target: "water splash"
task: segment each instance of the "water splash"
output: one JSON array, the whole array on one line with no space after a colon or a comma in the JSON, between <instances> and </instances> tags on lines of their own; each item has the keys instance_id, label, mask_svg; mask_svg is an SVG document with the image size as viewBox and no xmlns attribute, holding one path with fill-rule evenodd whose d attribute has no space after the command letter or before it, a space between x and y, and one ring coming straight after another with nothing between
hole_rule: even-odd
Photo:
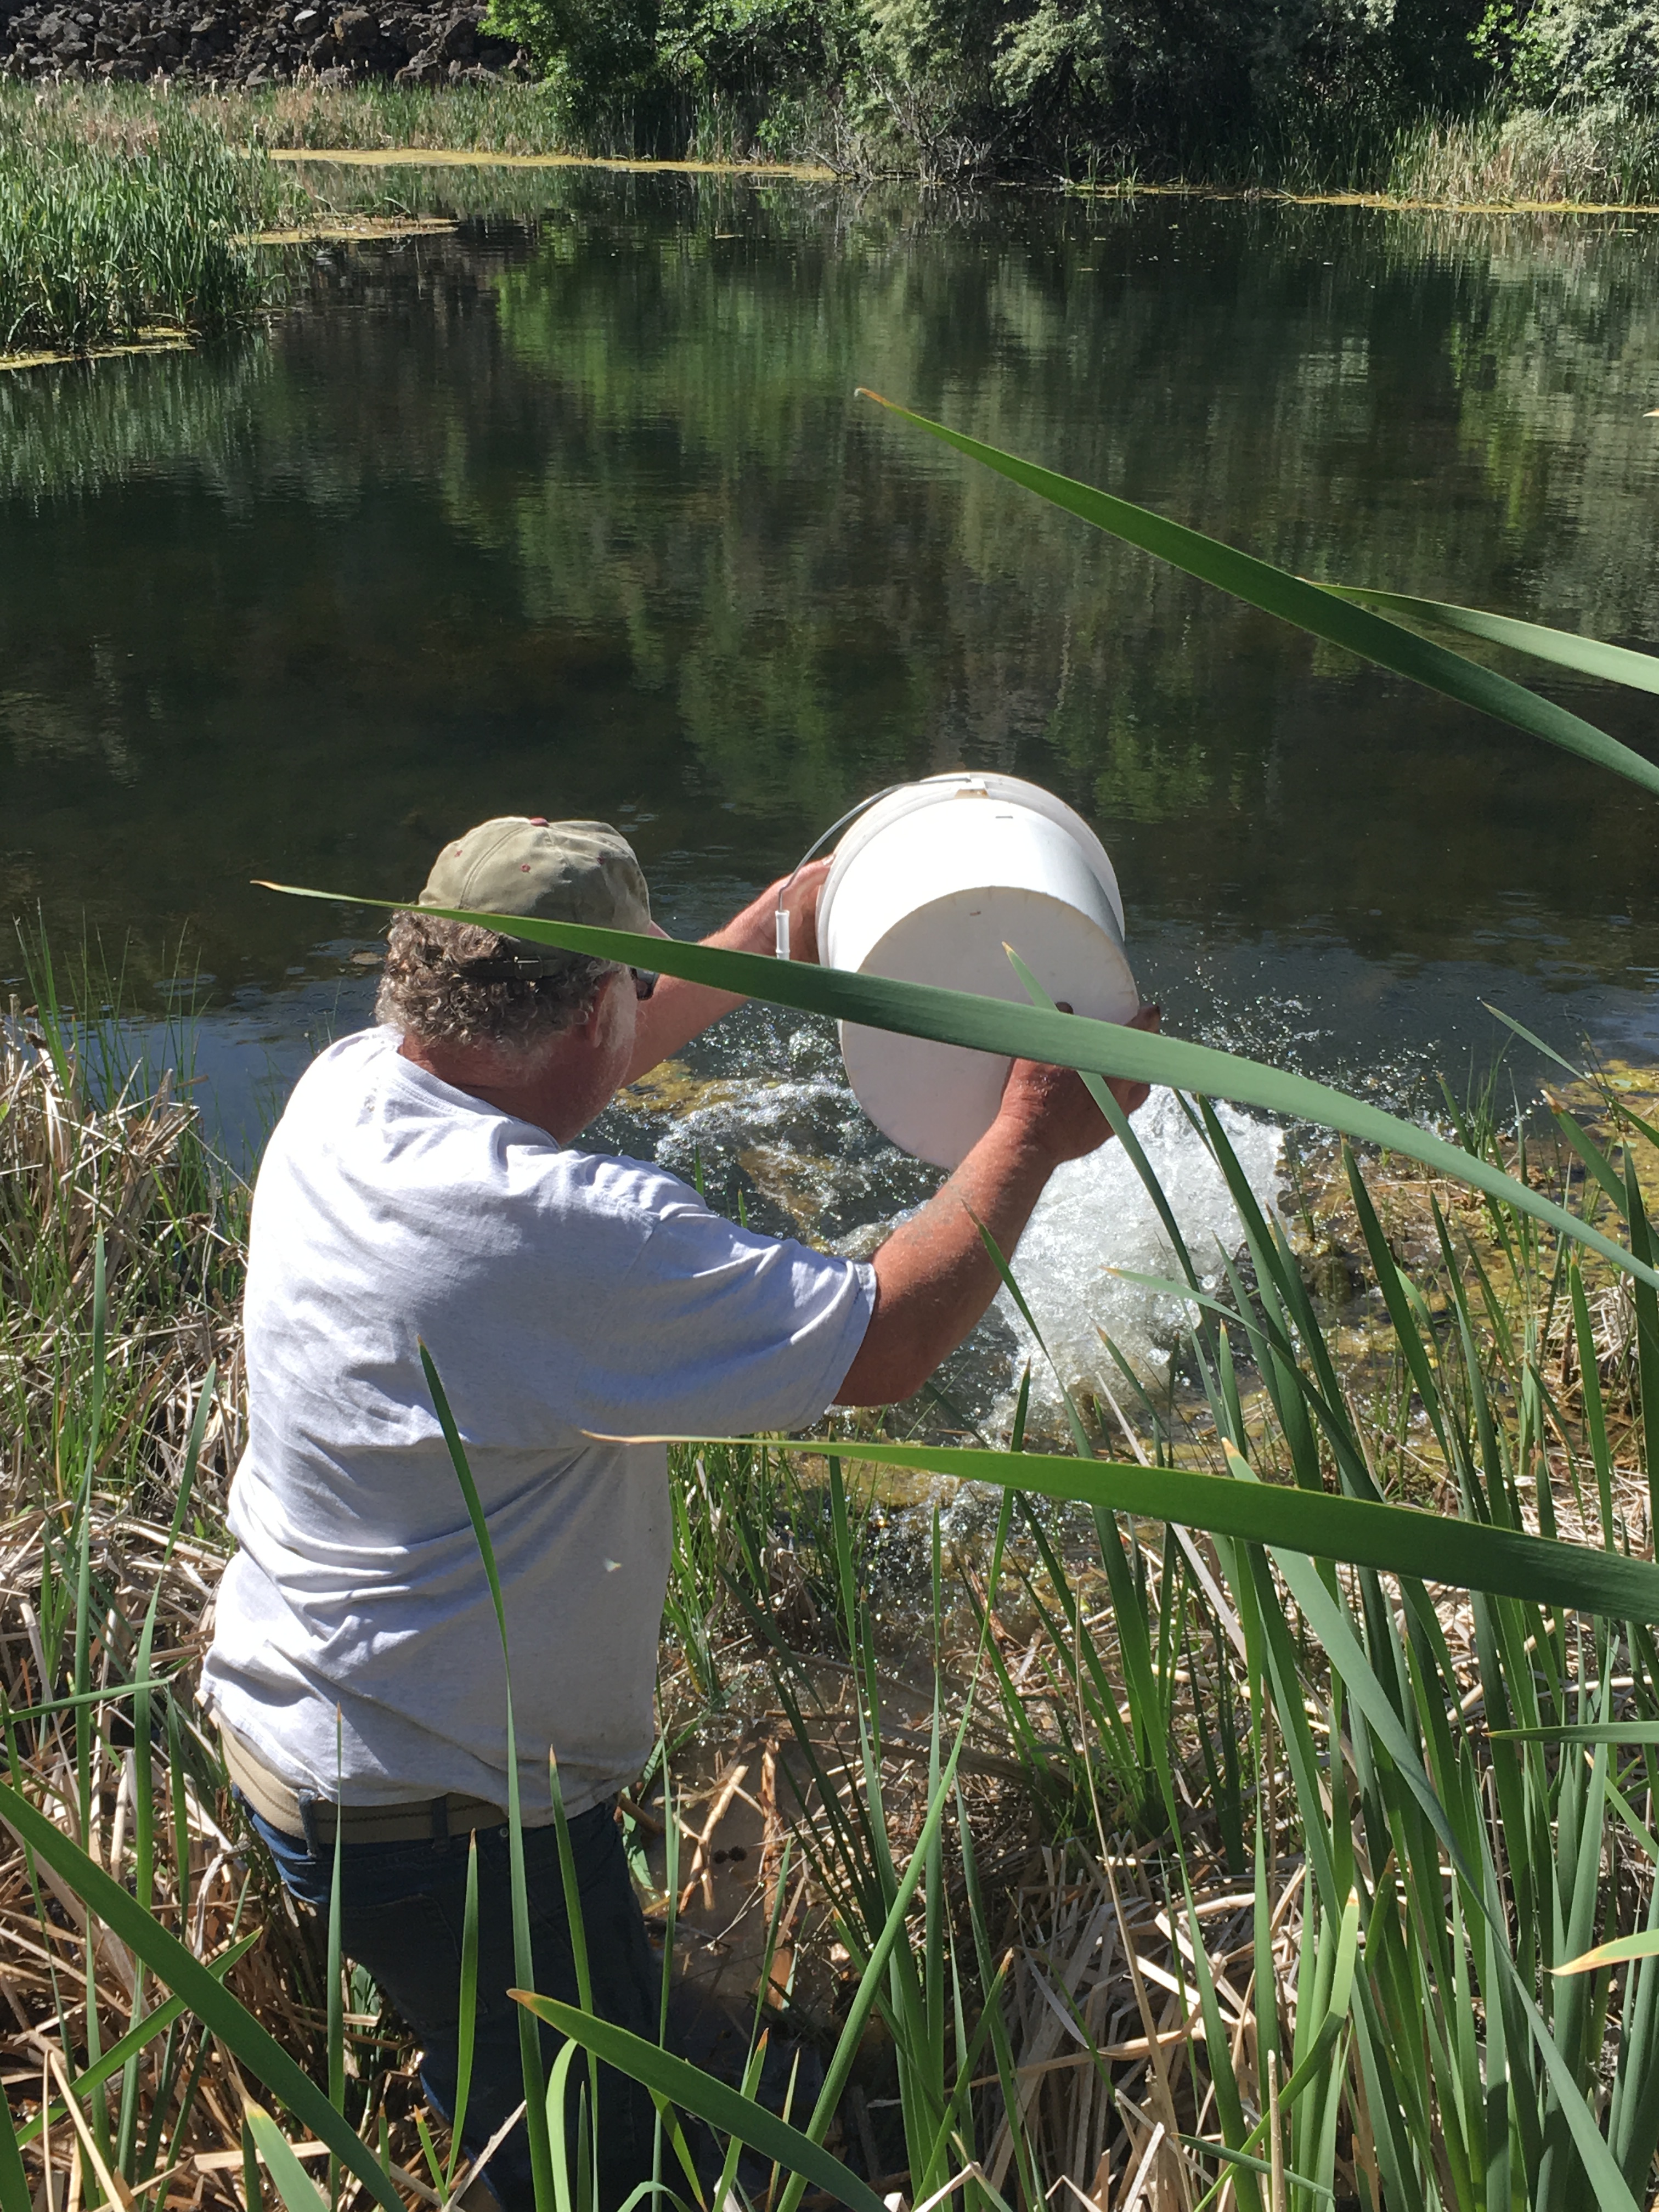
<instances>
[{"instance_id":1,"label":"water splash","mask_svg":"<svg viewBox=\"0 0 1659 2212\"><path fill-rule=\"evenodd\" d=\"M697 1069L672 1063L629 1097L630 1118L608 1133L620 1148L650 1153L684 1177L702 1171L711 1204L735 1214L738 1192L756 1227L866 1257L944 1179L894 1149L867 1121L848 1088L829 1024L799 1024L746 1009ZM1066 1433L1057 1374L1074 1393L1124 1395L1124 1380L1102 1332L1150 1386L1163 1382L1193 1316L1189 1302L1124 1278L1129 1274L1180 1280L1181 1268L1147 1192L1124 1151L1111 1144L1054 1175L1016 1252L1013 1270L1055 1364L1051 1369L1006 1293L935 1377L935 1389L899 1419L919 1433L976 1428L988 1437L1007 1433L1021 1369L1032 1361L1031 1439L1060 1439ZM1156 1089L1134 1127L1206 1289L1224 1281L1221 1255L1237 1255L1243 1243L1242 1225L1218 1168L1172 1093ZM1224 1105L1216 1110L1257 1200L1272 1214L1285 1140L1279 1127Z\"/></svg>"},{"instance_id":2,"label":"water splash","mask_svg":"<svg viewBox=\"0 0 1659 2212\"><path fill-rule=\"evenodd\" d=\"M993 1310L1018 1366L1032 1359L1032 1404L1044 1430L1054 1428L1060 1410L1055 1371L1071 1390L1124 1395L1124 1377L1102 1337L1109 1337L1144 1380L1161 1382L1194 1315L1190 1302L1125 1279L1126 1273L1181 1281L1182 1269L1150 1195L1123 1148L1113 1144L1055 1172L1018 1246L1012 1268L1054 1361L1051 1369L1006 1291ZM1159 1088L1135 1119L1134 1128L1206 1289L1223 1284L1222 1255L1235 1256L1243 1243L1243 1224L1219 1169L1172 1093ZM1221 1104L1217 1115L1257 1200L1273 1216L1285 1136L1280 1127ZM1001 1426L1007 1419L1012 1401L1003 1399L991 1416Z\"/></svg>"}]
</instances>

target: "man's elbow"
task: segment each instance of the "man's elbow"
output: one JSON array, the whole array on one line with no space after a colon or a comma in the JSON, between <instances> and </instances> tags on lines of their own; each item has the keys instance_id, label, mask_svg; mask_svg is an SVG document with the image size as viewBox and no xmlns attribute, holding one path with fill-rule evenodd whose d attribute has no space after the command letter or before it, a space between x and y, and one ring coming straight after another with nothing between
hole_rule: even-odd
<instances>
[{"instance_id":1,"label":"man's elbow","mask_svg":"<svg viewBox=\"0 0 1659 2212\"><path fill-rule=\"evenodd\" d=\"M937 1364L937 1358L914 1345L890 1340L877 1332L874 1320L836 1395L835 1403L844 1407L873 1407L901 1402L920 1391Z\"/></svg>"}]
</instances>

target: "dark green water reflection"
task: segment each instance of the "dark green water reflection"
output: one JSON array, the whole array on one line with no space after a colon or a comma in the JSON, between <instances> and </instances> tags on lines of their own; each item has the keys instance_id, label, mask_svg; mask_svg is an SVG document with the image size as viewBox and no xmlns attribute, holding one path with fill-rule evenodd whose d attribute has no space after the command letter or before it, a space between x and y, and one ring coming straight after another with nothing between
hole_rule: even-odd
<instances>
[{"instance_id":1,"label":"dark green water reflection","mask_svg":"<svg viewBox=\"0 0 1659 2212\"><path fill-rule=\"evenodd\" d=\"M294 315L239 351L0 378L0 880L6 908L134 936L152 970L182 927L240 1030L290 1044L342 991L341 1022L361 1018L369 985L343 965L363 918L283 902L247 888L255 873L394 894L414 890L443 836L495 811L602 814L635 836L671 926L705 927L869 787L959 763L1008 768L1056 787L1093 817L1118 864L1138 966L1176 1028L1390 1090L1491 1051L1486 997L1565 1044L1587 1027L1616 1048L1656 1050L1654 803L1556 753L1325 651L1031 502L854 400L860 381L1316 575L1431 592L1650 646L1658 641L1659 230L1613 222L1458 220L1165 200L1093 205L1005 193L966 204L567 173L536 181L541 216L319 263ZM1637 746L1655 745L1655 702L1582 683L1553 691Z\"/></svg>"}]
</instances>

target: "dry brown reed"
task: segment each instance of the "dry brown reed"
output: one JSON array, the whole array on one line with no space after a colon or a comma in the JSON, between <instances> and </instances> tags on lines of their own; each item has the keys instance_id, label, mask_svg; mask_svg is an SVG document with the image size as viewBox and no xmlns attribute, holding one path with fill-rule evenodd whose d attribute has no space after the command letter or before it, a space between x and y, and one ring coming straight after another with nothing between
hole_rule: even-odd
<instances>
[{"instance_id":1,"label":"dry brown reed","mask_svg":"<svg viewBox=\"0 0 1659 2212\"><path fill-rule=\"evenodd\" d=\"M165 1077L151 1086L137 1079L101 1098L87 1062L98 1054L60 1021L24 1016L15 1001L0 1028L0 1398L7 1448L0 1470L0 1672L9 1778L118 1879L138 1879L137 1759L130 1693L143 1620L155 1604L154 1674L172 1680L152 1753L160 1785L151 1890L156 1917L206 1962L253 1929L260 1938L231 1968L228 1984L303 2063L319 2062L325 2011L311 1933L287 1905L230 1801L215 1737L190 1698L225 1556L224 1500L246 1430L237 1297L241 1273L241 1193L202 1146L198 1115ZM100 2095L66 2098L64 2086L168 1995L58 1875L4 1831L0 1862L0 2049L15 2108L25 2119L49 2102L56 2117L24 2153L39 2203L68 2212L113 2197L191 2207L241 2203L241 2116L246 2094L263 2095L226 2050L186 2017L135 2062L123 2125ZM371 2117L391 2116L394 2157L418 2157L411 2054L399 2029L366 2017L355 2024L351 2050ZM80 1787L76 1720L73 1533L84 1497L90 1598L83 1670L107 1698L87 1735L88 1790ZM206 1391L191 1510L181 1531L169 1531L190 1431ZM94 1361L100 1311L105 1357Z\"/></svg>"}]
</instances>

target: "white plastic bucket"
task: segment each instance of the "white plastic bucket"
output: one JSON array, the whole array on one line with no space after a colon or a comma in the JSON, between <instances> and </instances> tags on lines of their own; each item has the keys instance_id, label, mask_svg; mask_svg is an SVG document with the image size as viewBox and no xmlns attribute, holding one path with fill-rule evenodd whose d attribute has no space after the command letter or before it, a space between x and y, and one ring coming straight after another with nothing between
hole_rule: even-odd
<instances>
[{"instance_id":1,"label":"white plastic bucket","mask_svg":"<svg viewBox=\"0 0 1659 2212\"><path fill-rule=\"evenodd\" d=\"M1124 1023L1137 1011L1139 996L1123 949L1123 909L1112 865L1097 836L1072 809L1040 787L1006 775L953 773L901 787L872 806L842 839L818 901L819 958L834 967L1029 1003L1004 948L1012 945L1053 998L1093 1018ZM1010 1063L1006 1058L843 1023L839 1036L848 1080L869 1118L900 1149L945 1168L956 1166L995 1119Z\"/></svg>"}]
</instances>

